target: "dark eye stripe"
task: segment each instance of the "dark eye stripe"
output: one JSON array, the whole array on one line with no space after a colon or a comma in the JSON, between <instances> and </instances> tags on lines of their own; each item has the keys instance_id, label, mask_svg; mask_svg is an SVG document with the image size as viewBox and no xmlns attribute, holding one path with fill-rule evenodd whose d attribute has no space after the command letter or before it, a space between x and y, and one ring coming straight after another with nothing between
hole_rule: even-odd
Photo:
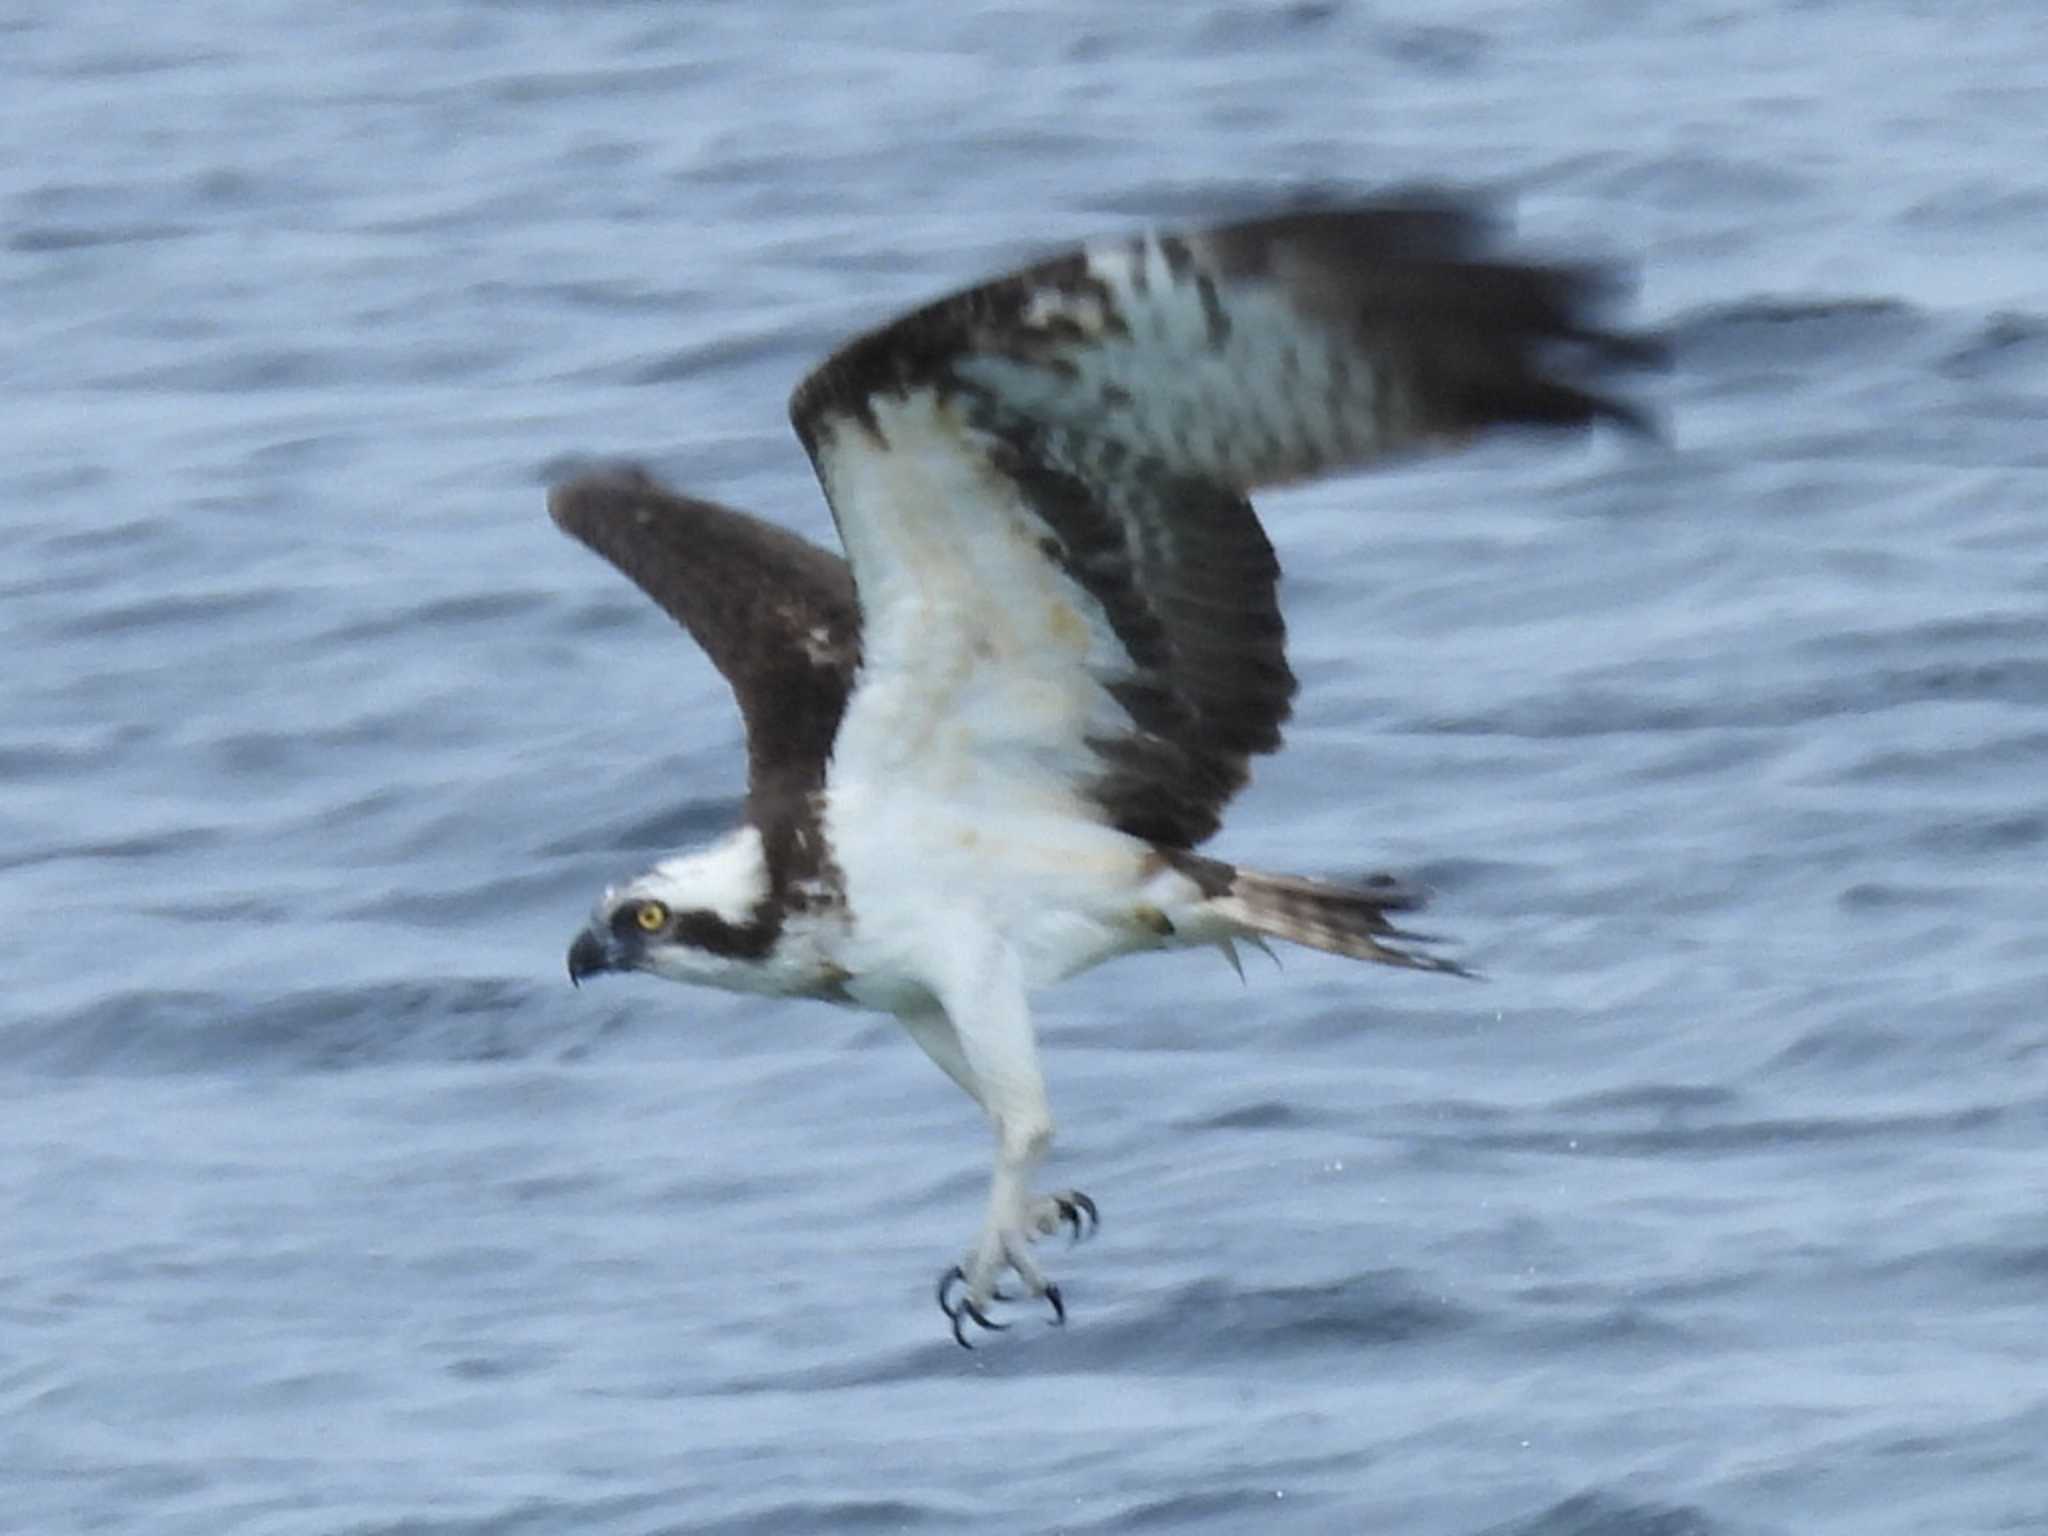
<instances>
[{"instance_id":1,"label":"dark eye stripe","mask_svg":"<svg viewBox=\"0 0 2048 1536\"><path fill-rule=\"evenodd\" d=\"M661 901L637 899L622 904L613 914L608 924L616 935L631 943L643 943L661 936L667 942L696 948L724 958L761 959L771 950L781 927L778 921L771 920L766 901L749 922L735 924L708 910L693 910L674 914ZM661 919L651 927L643 926L643 915L651 910L659 913Z\"/></svg>"},{"instance_id":2,"label":"dark eye stripe","mask_svg":"<svg viewBox=\"0 0 2048 1536\"><path fill-rule=\"evenodd\" d=\"M764 905L747 924L734 924L709 911L695 911L682 914L676 921L674 939L722 957L740 959L761 959L771 950L779 931L779 924L766 918Z\"/></svg>"}]
</instances>

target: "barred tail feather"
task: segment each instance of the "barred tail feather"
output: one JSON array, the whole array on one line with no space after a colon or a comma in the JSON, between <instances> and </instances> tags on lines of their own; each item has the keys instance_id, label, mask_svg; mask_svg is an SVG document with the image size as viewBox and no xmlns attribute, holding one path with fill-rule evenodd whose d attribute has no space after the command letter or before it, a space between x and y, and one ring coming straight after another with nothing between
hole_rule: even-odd
<instances>
[{"instance_id":1,"label":"barred tail feather","mask_svg":"<svg viewBox=\"0 0 2048 1536\"><path fill-rule=\"evenodd\" d=\"M1235 868L1229 872L1228 884L1209 898L1208 909L1249 936L1275 938L1331 953L1392 966L1471 977L1471 970L1412 946L1438 942L1434 937L1396 927L1386 914L1421 907L1421 893L1384 878L1355 886Z\"/></svg>"}]
</instances>

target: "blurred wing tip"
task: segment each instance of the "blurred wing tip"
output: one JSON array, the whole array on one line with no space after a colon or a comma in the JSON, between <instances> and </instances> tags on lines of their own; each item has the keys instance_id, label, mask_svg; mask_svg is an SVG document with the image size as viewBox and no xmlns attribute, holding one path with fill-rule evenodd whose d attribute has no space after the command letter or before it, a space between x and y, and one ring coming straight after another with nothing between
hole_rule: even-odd
<instances>
[{"instance_id":1,"label":"blurred wing tip","mask_svg":"<svg viewBox=\"0 0 2048 1536\"><path fill-rule=\"evenodd\" d=\"M547 487L547 507L551 520L564 532L579 539L599 514L616 506L624 498L640 496L662 488L641 462L625 460L615 461L570 459L553 462L544 472Z\"/></svg>"}]
</instances>

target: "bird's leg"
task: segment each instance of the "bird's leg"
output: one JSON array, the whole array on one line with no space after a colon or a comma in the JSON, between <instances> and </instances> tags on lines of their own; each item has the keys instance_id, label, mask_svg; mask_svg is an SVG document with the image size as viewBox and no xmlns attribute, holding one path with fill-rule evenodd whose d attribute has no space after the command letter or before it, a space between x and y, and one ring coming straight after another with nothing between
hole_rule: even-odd
<instances>
[{"instance_id":1,"label":"bird's leg","mask_svg":"<svg viewBox=\"0 0 2048 1536\"><path fill-rule=\"evenodd\" d=\"M979 1080L968 1063L956 1029L942 1012L932 1011L902 1016L901 1021L914 1040L947 1075L986 1110ZM1033 1237L1051 1235L1065 1229L1074 1243L1091 1234L1099 1224L1099 1212L1093 1200L1082 1192L1072 1190L1028 1198L1026 1228Z\"/></svg>"},{"instance_id":2,"label":"bird's leg","mask_svg":"<svg viewBox=\"0 0 2048 1536\"><path fill-rule=\"evenodd\" d=\"M967 1323L990 1329L1003 1327L988 1315L1005 1272L1014 1273L1027 1295L1046 1300L1056 1321L1065 1321L1065 1299L1032 1257L1031 1243L1066 1226L1078 1237L1096 1223L1095 1203L1073 1192L1035 1197L1031 1182L1050 1144L1054 1129L1017 959L1009 945L991 931L956 931L939 993L953 1026L948 1040L924 1017L911 1030L921 1045L985 1107L995 1132L995 1156L983 1229L965 1257L941 1278L938 1297L960 1343L967 1345Z\"/></svg>"}]
</instances>

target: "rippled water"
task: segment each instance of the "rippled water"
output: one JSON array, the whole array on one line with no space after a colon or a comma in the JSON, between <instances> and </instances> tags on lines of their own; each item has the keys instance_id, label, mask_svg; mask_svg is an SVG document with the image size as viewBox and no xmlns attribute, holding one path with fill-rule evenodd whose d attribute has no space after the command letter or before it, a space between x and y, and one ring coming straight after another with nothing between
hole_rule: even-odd
<instances>
[{"instance_id":1,"label":"rippled water","mask_svg":"<svg viewBox=\"0 0 2048 1536\"><path fill-rule=\"evenodd\" d=\"M2033 4L948 7L252 3L14 9L0 17L0 526L0 864L8 985L0 1010L0 1529L42 1532L1305 1531L1580 1536L2047 1531L2048 777L2048 18ZM1074 1326L1023 1324L969 1356L946 1339L927 1286L978 1220L986 1148L969 1106L884 1020L628 982L570 992L560 956L598 887L733 815L739 729L710 667L633 590L548 527L541 486L567 455L613 454L828 536L782 397L846 331L1072 236L1227 209L1272 187L1433 179L1514 188L1527 241L1638 262L1641 317L1673 333L1669 449L1499 441L1461 458L1272 497L1304 690L1289 752L1267 763L1219 848L1250 863L1418 875L1482 988L1293 954L1248 978L1186 955L1099 971L1044 1000L1063 1178L1102 1202L1104 1233L1057 1260Z\"/></svg>"}]
</instances>

